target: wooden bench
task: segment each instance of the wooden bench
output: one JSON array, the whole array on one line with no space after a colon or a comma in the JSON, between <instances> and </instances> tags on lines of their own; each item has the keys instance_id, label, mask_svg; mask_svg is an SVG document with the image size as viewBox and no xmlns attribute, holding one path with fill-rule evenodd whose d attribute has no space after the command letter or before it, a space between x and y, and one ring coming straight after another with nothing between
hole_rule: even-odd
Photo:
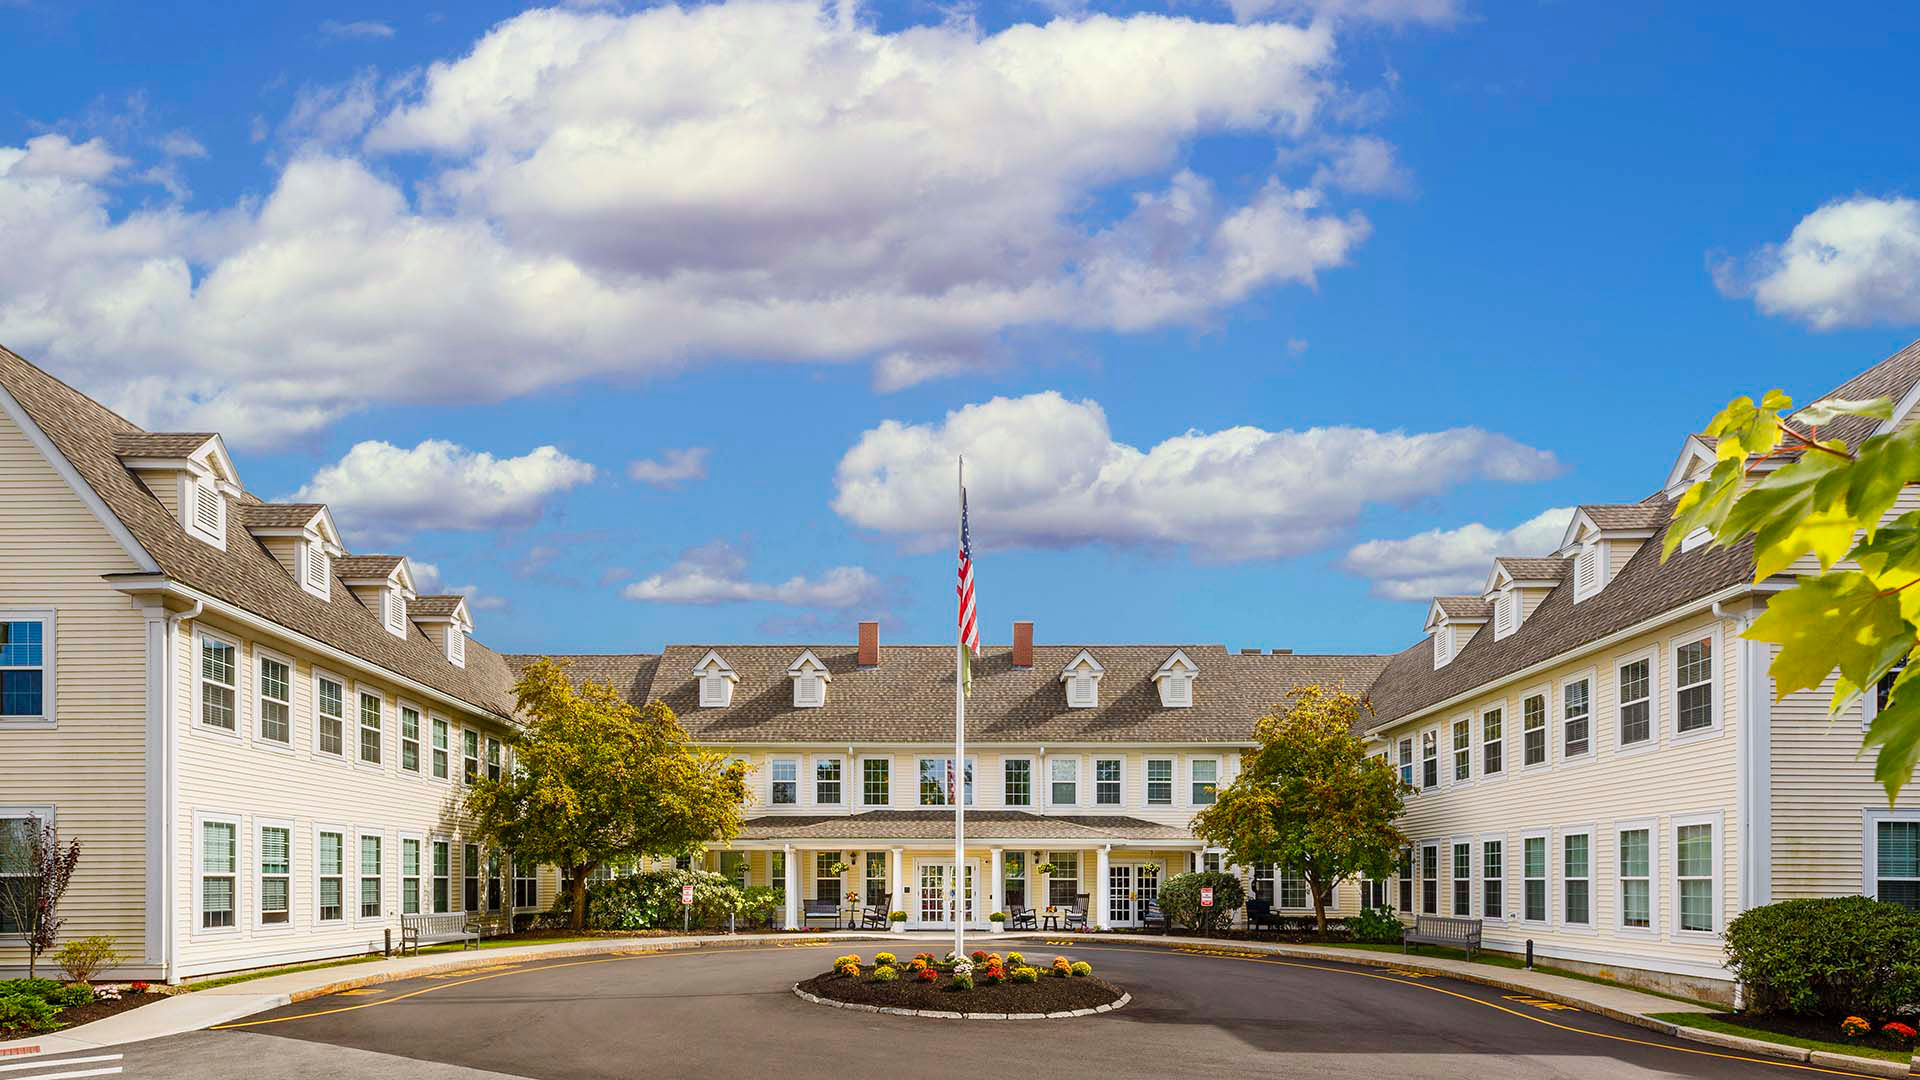
<instances>
[{"instance_id":1,"label":"wooden bench","mask_svg":"<svg viewBox=\"0 0 1920 1080\"><path fill-rule=\"evenodd\" d=\"M1403 954L1409 950L1411 944L1424 944L1465 949L1470 961L1475 950L1481 947L1482 931L1482 920L1476 918L1418 915L1414 926L1403 935Z\"/></svg>"},{"instance_id":2,"label":"wooden bench","mask_svg":"<svg viewBox=\"0 0 1920 1080\"><path fill-rule=\"evenodd\" d=\"M466 913L447 914L402 914L400 950L403 955L411 951L417 953L422 944L439 944L460 941L464 949L469 947L478 949L482 931Z\"/></svg>"},{"instance_id":3,"label":"wooden bench","mask_svg":"<svg viewBox=\"0 0 1920 1080\"><path fill-rule=\"evenodd\" d=\"M818 919L826 919L831 926L838 926L840 919L840 905L835 901L814 899L805 901L803 924L812 922Z\"/></svg>"}]
</instances>

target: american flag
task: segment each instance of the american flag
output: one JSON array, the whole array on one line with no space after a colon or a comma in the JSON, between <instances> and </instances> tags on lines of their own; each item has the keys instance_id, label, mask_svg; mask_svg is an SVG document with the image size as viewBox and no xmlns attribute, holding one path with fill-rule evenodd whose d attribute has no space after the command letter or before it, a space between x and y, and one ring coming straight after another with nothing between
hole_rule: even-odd
<instances>
[{"instance_id":1,"label":"american flag","mask_svg":"<svg viewBox=\"0 0 1920 1080\"><path fill-rule=\"evenodd\" d=\"M962 679L964 687L970 692L971 678L969 657L979 655L980 650L975 601L973 567L970 551L970 539L965 490L961 490L961 515L958 560L958 631L960 644L964 646Z\"/></svg>"}]
</instances>

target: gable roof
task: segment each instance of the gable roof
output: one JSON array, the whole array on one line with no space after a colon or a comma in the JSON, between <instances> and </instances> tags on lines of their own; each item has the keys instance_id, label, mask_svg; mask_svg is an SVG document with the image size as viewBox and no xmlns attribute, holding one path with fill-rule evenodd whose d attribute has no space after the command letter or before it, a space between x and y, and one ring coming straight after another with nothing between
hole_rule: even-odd
<instances>
[{"instance_id":1,"label":"gable roof","mask_svg":"<svg viewBox=\"0 0 1920 1080\"><path fill-rule=\"evenodd\" d=\"M1890 398L1897 406L1920 385L1920 341L1916 341L1815 400L1834 398L1865 400L1883 397ZM1876 432L1881 422L1867 417L1843 416L1821 426L1817 433L1821 439L1842 438L1852 447ZM1799 414L1797 409L1788 419L1793 420ZM1798 428L1806 426L1795 421Z\"/></svg>"},{"instance_id":2,"label":"gable roof","mask_svg":"<svg viewBox=\"0 0 1920 1080\"><path fill-rule=\"evenodd\" d=\"M333 561L332 569L336 576L343 580L353 581L386 579L404 561L402 556L388 555L341 556Z\"/></svg>"},{"instance_id":3,"label":"gable roof","mask_svg":"<svg viewBox=\"0 0 1920 1080\"><path fill-rule=\"evenodd\" d=\"M233 509L243 525L253 528L302 528L327 509L325 505L317 503L266 503L241 501L236 503Z\"/></svg>"},{"instance_id":4,"label":"gable roof","mask_svg":"<svg viewBox=\"0 0 1920 1080\"><path fill-rule=\"evenodd\" d=\"M1495 560L1496 564L1505 570L1509 576L1518 581L1559 581L1567 574L1568 560L1552 557L1528 557L1498 556Z\"/></svg>"},{"instance_id":5,"label":"gable roof","mask_svg":"<svg viewBox=\"0 0 1920 1080\"><path fill-rule=\"evenodd\" d=\"M1492 606L1490 601L1478 596L1438 596L1433 599L1429 615L1429 625L1433 624L1432 615L1436 612L1447 620L1474 621L1483 621L1491 616Z\"/></svg>"},{"instance_id":6,"label":"gable roof","mask_svg":"<svg viewBox=\"0 0 1920 1080\"><path fill-rule=\"evenodd\" d=\"M981 744L1181 741L1236 744L1249 742L1257 719L1286 702L1292 691L1311 682L1361 693L1385 665L1387 657L1295 654L1232 654L1220 645L1084 646L1105 668L1099 707L1069 709L1056 674L1083 651L1083 646L1035 646L1032 667L1014 667L1010 647L987 647L973 663L974 691L967 704L968 733ZM786 670L799 645L672 645L657 655L567 657L574 680L610 682L636 704L658 699L671 707L694 738L702 743L951 742L954 656L953 646L881 646L878 666L860 667L855 644L810 646L832 674L834 690L823 708L794 708ZM1151 678L1176 647L1197 664L1203 679L1191 708L1164 708ZM694 668L711 650L738 673L732 706L700 709ZM519 653L507 659L517 671L539 657Z\"/></svg>"},{"instance_id":7,"label":"gable roof","mask_svg":"<svg viewBox=\"0 0 1920 1080\"><path fill-rule=\"evenodd\" d=\"M408 605L409 617L445 617L454 615L465 602L467 597L457 594L415 597Z\"/></svg>"},{"instance_id":8,"label":"gable roof","mask_svg":"<svg viewBox=\"0 0 1920 1080\"><path fill-rule=\"evenodd\" d=\"M117 444L142 445L147 432L1 346L0 382L70 466L169 579L457 699L481 711L511 717L513 675L499 655L476 643L468 646L465 668L456 666L410 621L405 639L391 633L334 578L330 581L331 603L308 594L248 531L237 514L228 514L225 552L188 536L177 521L118 458Z\"/></svg>"},{"instance_id":9,"label":"gable roof","mask_svg":"<svg viewBox=\"0 0 1920 1080\"><path fill-rule=\"evenodd\" d=\"M1604 531L1620 530L1625 531L1654 529L1663 524L1668 513L1665 500L1656 502L1617 504L1583 505L1578 508L1576 517L1583 515L1597 528Z\"/></svg>"},{"instance_id":10,"label":"gable roof","mask_svg":"<svg viewBox=\"0 0 1920 1080\"><path fill-rule=\"evenodd\" d=\"M162 433L136 431L114 434L112 442L115 453L124 456L163 458L184 458L194 453L215 437L214 433Z\"/></svg>"}]
</instances>

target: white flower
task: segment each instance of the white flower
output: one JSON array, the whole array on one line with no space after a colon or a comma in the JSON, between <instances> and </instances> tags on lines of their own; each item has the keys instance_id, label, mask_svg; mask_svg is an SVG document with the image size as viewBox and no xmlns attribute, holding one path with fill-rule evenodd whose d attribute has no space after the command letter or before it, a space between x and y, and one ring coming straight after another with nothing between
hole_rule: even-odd
<instances>
[{"instance_id":1,"label":"white flower","mask_svg":"<svg viewBox=\"0 0 1920 1080\"><path fill-rule=\"evenodd\" d=\"M973 965L968 961L964 960L956 961L953 971L954 975L970 975L973 970Z\"/></svg>"}]
</instances>

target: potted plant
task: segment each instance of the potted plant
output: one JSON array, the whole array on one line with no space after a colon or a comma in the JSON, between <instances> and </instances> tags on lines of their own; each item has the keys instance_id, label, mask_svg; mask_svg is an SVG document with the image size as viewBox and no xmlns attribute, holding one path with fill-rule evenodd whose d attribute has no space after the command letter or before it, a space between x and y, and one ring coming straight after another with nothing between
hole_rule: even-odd
<instances>
[{"instance_id":1,"label":"potted plant","mask_svg":"<svg viewBox=\"0 0 1920 1080\"><path fill-rule=\"evenodd\" d=\"M906 911L891 911L889 917L892 933L901 934L906 933L908 916Z\"/></svg>"},{"instance_id":2,"label":"potted plant","mask_svg":"<svg viewBox=\"0 0 1920 1080\"><path fill-rule=\"evenodd\" d=\"M1004 926L1007 916L1005 912L999 911L989 914L990 932L996 934L1004 933Z\"/></svg>"}]
</instances>

